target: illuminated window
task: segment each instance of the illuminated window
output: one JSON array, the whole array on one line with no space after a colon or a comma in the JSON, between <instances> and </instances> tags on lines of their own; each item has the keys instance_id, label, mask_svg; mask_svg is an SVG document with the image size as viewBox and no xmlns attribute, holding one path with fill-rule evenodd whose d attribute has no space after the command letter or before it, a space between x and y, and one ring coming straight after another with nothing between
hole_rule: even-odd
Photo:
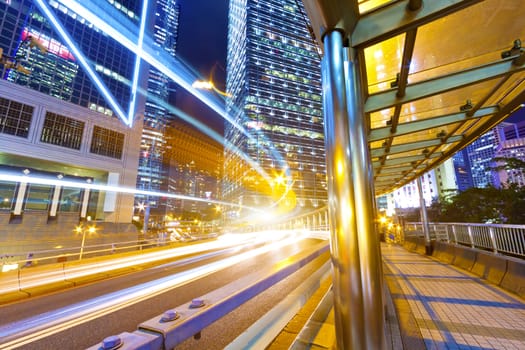
<instances>
[{"instance_id":1,"label":"illuminated window","mask_svg":"<svg viewBox=\"0 0 525 350\"><path fill-rule=\"evenodd\" d=\"M110 157L112 158L121 159L124 145L124 134L111 130L97 126L94 126L93 134L90 151L92 153Z\"/></svg>"},{"instance_id":2,"label":"illuminated window","mask_svg":"<svg viewBox=\"0 0 525 350\"><path fill-rule=\"evenodd\" d=\"M0 181L0 210L11 210L15 195L16 186L14 183L10 182L6 182Z\"/></svg>"},{"instance_id":3,"label":"illuminated window","mask_svg":"<svg viewBox=\"0 0 525 350\"><path fill-rule=\"evenodd\" d=\"M29 128L31 123L33 111L33 107L18 102L3 98L0 98L0 132L2 133L28 138Z\"/></svg>"},{"instance_id":4,"label":"illuminated window","mask_svg":"<svg viewBox=\"0 0 525 350\"><path fill-rule=\"evenodd\" d=\"M51 186L43 185L30 184L27 199L25 205L25 209L34 210L47 210L50 203L51 190L52 188Z\"/></svg>"},{"instance_id":5,"label":"illuminated window","mask_svg":"<svg viewBox=\"0 0 525 350\"><path fill-rule=\"evenodd\" d=\"M84 127L85 123L78 120L47 111L41 135L40 141L42 142L69 148L79 150L81 145Z\"/></svg>"}]
</instances>

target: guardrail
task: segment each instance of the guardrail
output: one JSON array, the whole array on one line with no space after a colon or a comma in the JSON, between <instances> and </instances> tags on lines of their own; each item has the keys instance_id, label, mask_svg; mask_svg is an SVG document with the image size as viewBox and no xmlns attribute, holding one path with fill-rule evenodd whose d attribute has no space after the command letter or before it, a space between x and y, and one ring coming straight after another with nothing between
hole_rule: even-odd
<instances>
[{"instance_id":1,"label":"guardrail","mask_svg":"<svg viewBox=\"0 0 525 350\"><path fill-rule=\"evenodd\" d=\"M179 243L186 243L216 237L216 235L193 237L193 240L181 241L172 241L160 238L145 239L140 241L135 240L131 241L117 241L112 243L108 243L82 246L33 251L25 254L0 254L0 273L40 265L55 263L63 263L76 261L90 257L96 257L112 255L112 254L146 250L151 248L169 246L174 246Z\"/></svg>"},{"instance_id":2,"label":"guardrail","mask_svg":"<svg viewBox=\"0 0 525 350\"><path fill-rule=\"evenodd\" d=\"M518 257L525 258L525 225L482 224L466 223L429 223L431 239L438 241L445 241L451 243L459 244L475 248ZM421 222L412 222L406 224L404 228L404 237L423 237L423 227Z\"/></svg>"},{"instance_id":3,"label":"guardrail","mask_svg":"<svg viewBox=\"0 0 525 350\"><path fill-rule=\"evenodd\" d=\"M125 348L130 350L143 349L157 350L166 349L172 349L186 339L193 337L198 339L202 330L225 315L292 274L329 251L329 245L324 241L312 249L296 256L285 265L281 265L270 273L262 277L255 274L248 275L219 289L197 298L186 304L179 306L138 325L137 330L132 333L126 332L105 338L102 342L89 348L89 350ZM276 336L266 336L267 329L276 322L276 319L282 318L282 310L291 310L291 304L304 304L310 295L319 287L320 282L330 274L330 263L327 255L326 260L317 271L292 293L297 295L292 300L286 301L285 306L278 305L279 311L273 310L267 314L267 323L257 325L257 330L250 330L251 337L244 333L244 339L238 338L237 342L247 344L257 341L263 349L267 344L261 345ZM297 310L288 313L291 319ZM287 320L279 320L286 325Z\"/></svg>"},{"instance_id":4,"label":"guardrail","mask_svg":"<svg viewBox=\"0 0 525 350\"><path fill-rule=\"evenodd\" d=\"M263 223L252 226L254 229L261 230L275 229L279 230L296 229L306 229L312 231L325 231L329 230L329 224L328 207L323 207L313 211L291 216L284 216L270 223Z\"/></svg>"}]
</instances>

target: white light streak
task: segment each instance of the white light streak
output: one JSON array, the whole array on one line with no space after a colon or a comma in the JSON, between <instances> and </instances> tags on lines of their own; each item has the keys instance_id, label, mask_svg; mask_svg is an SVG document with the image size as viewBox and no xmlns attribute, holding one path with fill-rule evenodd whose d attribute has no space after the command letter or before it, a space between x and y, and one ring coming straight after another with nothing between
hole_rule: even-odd
<instances>
[{"instance_id":1,"label":"white light streak","mask_svg":"<svg viewBox=\"0 0 525 350\"><path fill-rule=\"evenodd\" d=\"M116 114L124 121L126 125L131 126L131 122L127 118L122 109L98 75L92 68L85 57L64 28L54 15L44 0L36 0L36 2L41 11L45 14L55 29L66 43L82 67L87 73L89 75L101 94L105 97L107 101L115 111Z\"/></svg>"},{"instance_id":2,"label":"white light streak","mask_svg":"<svg viewBox=\"0 0 525 350\"><path fill-rule=\"evenodd\" d=\"M187 196L178 194L162 192L150 191L114 186L85 183L70 181L58 180L47 178L32 177L23 175L16 175L5 173L0 173L0 181L28 183L55 186L61 186L94 190L110 192L124 193L129 194L172 198L211 203L216 204L235 207L240 207L257 212L261 212L261 210L256 208L238 205L240 204L204 198Z\"/></svg>"},{"instance_id":3,"label":"white light streak","mask_svg":"<svg viewBox=\"0 0 525 350\"><path fill-rule=\"evenodd\" d=\"M192 281L251 259L256 256L270 252L291 244L296 244L298 239L295 235L291 235L286 238L246 252L176 274L111 293L47 313L41 314L0 328L0 337L6 340L17 338L1 344L3 349L13 349L57 333L105 315L116 312L121 309L166 292ZM274 233L269 236L275 237Z\"/></svg>"}]
</instances>

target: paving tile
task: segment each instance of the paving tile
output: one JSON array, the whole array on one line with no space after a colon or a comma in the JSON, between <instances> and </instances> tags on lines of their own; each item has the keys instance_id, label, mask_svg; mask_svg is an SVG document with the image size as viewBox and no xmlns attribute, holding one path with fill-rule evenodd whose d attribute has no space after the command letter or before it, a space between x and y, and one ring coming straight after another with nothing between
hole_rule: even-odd
<instances>
[{"instance_id":1,"label":"paving tile","mask_svg":"<svg viewBox=\"0 0 525 350\"><path fill-rule=\"evenodd\" d=\"M454 266L441 263L435 259L407 251L401 247L382 245L383 259L399 285L419 328L427 349L525 349L525 304L523 299Z\"/></svg>"}]
</instances>

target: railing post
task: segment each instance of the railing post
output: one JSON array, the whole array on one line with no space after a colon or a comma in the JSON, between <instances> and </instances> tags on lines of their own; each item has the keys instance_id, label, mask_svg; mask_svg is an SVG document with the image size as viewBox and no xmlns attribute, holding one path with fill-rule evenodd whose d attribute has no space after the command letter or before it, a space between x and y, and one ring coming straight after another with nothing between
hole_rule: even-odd
<instances>
[{"instance_id":1,"label":"railing post","mask_svg":"<svg viewBox=\"0 0 525 350\"><path fill-rule=\"evenodd\" d=\"M498 253L497 244L495 237L494 230L493 232L494 228L493 227L489 227L489 233L493 249L493 251L496 255Z\"/></svg>"},{"instance_id":2,"label":"railing post","mask_svg":"<svg viewBox=\"0 0 525 350\"><path fill-rule=\"evenodd\" d=\"M423 231L425 239L425 251L426 255L431 255L431 249L430 230L428 220L424 197L423 196L422 184L421 177L417 177L417 185L419 193L420 201L420 205L421 219L423 227Z\"/></svg>"},{"instance_id":3,"label":"railing post","mask_svg":"<svg viewBox=\"0 0 525 350\"><path fill-rule=\"evenodd\" d=\"M472 233L471 230L471 226L469 225L468 224L467 229L471 245L472 248L475 248L475 246Z\"/></svg>"},{"instance_id":4,"label":"railing post","mask_svg":"<svg viewBox=\"0 0 525 350\"><path fill-rule=\"evenodd\" d=\"M452 228L452 232L454 240L453 242L456 244L457 244L458 240L457 241L456 227L453 223ZM447 231L448 233L448 230Z\"/></svg>"}]
</instances>

